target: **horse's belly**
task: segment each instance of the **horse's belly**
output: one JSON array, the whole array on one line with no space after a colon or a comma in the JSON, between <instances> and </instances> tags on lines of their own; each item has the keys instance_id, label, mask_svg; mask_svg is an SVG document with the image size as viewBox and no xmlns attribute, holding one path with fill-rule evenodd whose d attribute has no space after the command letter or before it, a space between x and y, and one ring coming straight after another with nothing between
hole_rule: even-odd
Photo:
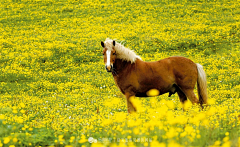
<instances>
[{"instance_id":1,"label":"horse's belly","mask_svg":"<svg viewBox=\"0 0 240 147\"><path fill-rule=\"evenodd\" d=\"M147 92L138 92L134 95L137 97L149 97L147 94ZM163 92L159 91L159 95L161 95L167 92Z\"/></svg>"},{"instance_id":2,"label":"horse's belly","mask_svg":"<svg viewBox=\"0 0 240 147\"><path fill-rule=\"evenodd\" d=\"M173 85L174 84L170 84L160 85L158 84L160 83L152 85L150 84L142 84L142 86L138 87L138 90L137 88L135 96L138 97L150 97L147 94L148 91L152 89L155 89L159 91L159 95L160 95L170 92L174 93L176 91L172 88L174 88ZM146 86L147 85L149 86Z\"/></svg>"},{"instance_id":3,"label":"horse's belly","mask_svg":"<svg viewBox=\"0 0 240 147\"><path fill-rule=\"evenodd\" d=\"M140 92L136 93L136 95L134 96L139 97L148 97L146 93L138 93Z\"/></svg>"}]
</instances>

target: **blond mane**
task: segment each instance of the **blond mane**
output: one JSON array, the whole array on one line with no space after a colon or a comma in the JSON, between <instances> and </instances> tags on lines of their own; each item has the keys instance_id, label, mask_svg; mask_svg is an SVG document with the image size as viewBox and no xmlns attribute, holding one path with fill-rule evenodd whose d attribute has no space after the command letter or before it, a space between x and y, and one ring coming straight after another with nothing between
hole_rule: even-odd
<instances>
[{"instance_id":1,"label":"blond mane","mask_svg":"<svg viewBox=\"0 0 240 147\"><path fill-rule=\"evenodd\" d=\"M136 55L136 54L133 50L129 50L131 49L125 47L121 44L115 41L116 43L114 48L117 54L117 58L120 59L127 61L130 61L132 63L136 63L134 62L138 59L143 60L139 57L141 56ZM109 50L112 50L113 48L113 40L112 40L108 38L107 38L104 43L105 47Z\"/></svg>"}]
</instances>

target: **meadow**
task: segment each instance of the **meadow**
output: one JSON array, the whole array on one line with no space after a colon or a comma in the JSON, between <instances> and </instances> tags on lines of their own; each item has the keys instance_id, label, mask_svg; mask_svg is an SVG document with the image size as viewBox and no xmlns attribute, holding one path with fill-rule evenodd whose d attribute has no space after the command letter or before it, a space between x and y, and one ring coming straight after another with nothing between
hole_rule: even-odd
<instances>
[{"instance_id":1,"label":"meadow","mask_svg":"<svg viewBox=\"0 0 240 147\"><path fill-rule=\"evenodd\" d=\"M173 147L195 146L204 147L240 147L240 142L240 48L240 2L235 0L179 0L175 1L167 0L125 0L121 1L113 0L71 0L5 0L0 2L0 147L37 146L73 147L77 146L86 147L124 147L128 146ZM138 112L130 115L127 112L126 102L125 98L115 84L112 75L105 71L102 55L102 48L100 43L108 37L117 40L137 53L145 61L154 61L177 55L186 57L203 66L207 76L209 106L204 111L188 102L182 106L176 93L170 97L166 94L157 97L145 98L137 98L133 100ZM187 111L182 111L183 106Z\"/></svg>"}]
</instances>

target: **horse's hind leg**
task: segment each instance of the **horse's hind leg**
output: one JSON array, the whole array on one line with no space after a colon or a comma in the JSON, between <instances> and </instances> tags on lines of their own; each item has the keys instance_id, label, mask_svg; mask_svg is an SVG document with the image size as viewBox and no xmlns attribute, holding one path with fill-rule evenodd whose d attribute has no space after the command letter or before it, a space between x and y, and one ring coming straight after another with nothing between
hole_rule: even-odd
<instances>
[{"instance_id":1,"label":"horse's hind leg","mask_svg":"<svg viewBox=\"0 0 240 147\"><path fill-rule=\"evenodd\" d=\"M194 93L193 89L184 89L183 91L187 97L192 103L193 104L199 104L199 101Z\"/></svg>"},{"instance_id":2,"label":"horse's hind leg","mask_svg":"<svg viewBox=\"0 0 240 147\"><path fill-rule=\"evenodd\" d=\"M187 99L186 95L181 91L182 90L178 88L177 93L179 97L181 103L184 104Z\"/></svg>"}]
</instances>

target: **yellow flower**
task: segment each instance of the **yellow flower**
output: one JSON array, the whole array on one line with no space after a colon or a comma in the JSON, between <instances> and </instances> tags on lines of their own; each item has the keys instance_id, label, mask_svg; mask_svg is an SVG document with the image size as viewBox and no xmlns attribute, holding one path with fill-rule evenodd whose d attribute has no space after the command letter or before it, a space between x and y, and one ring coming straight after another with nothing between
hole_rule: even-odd
<instances>
[{"instance_id":1,"label":"yellow flower","mask_svg":"<svg viewBox=\"0 0 240 147\"><path fill-rule=\"evenodd\" d=\"M219 146L221 143L221 141L215 141L214 146Z\"/></svg>"},{"instance_id":2,"label":"yellow flower","mask_svg":"<svg viewBox=\"0 0 240 147\"><path fill-rule=\"evenodd\" d=\"M156 89L152 89L147 92L147 96L153 96L151 97L155 96L158 96L160 94L158 90Z\"/></svg>"},{"instance_id":3,"label":"yellow flower","mask_svg":"<svg viewBox=\"0 0 240 147\"><path fill-rule=\"evenodd\" d=\"M77 142L82 143L84 143L88 141L85 136L86 135L82 135L80 140Z\"/></svg>"},{"instance_id":4,"label":"yellow flower","mask_svg":"<svg viewBox=\"0 0 240 147\"><path fill-rule=\"evenodd\" d=\"M197 134L199 135L195 136L199 139L200 137L201 139L201 135Z\"/></svg>"},{"instance_id":5,"label":"yellow flower","mask_svg":"<svg viewBox=\"0 0 240 147\"><path fill-rule=\"evenodd\" d=\"M91 147L105 147L103 144L99 143L92 143ZM119 146L120 146L120 145L119 144Z\"/></svg>"},{"instance_id":6,"label":"yellow flower","mask_svg":"<svg viewBox=\"0 0 240 147\"><path fill-rule=\"evenodd\" d=\"M180 136L181 137L185 137L187 134L187 132L185 131L181 133Z\"/></svg>"},{"instance_id":7,"label":"yellow flower","mask_svg":"<svg viewBox=\"0 0 240 147\"><path fill-rule=\"evenodd\" d=\"M183 105L183 109L187 111L188 109L189 111L189 109L192 105L192 104L188 99Z\"/></svg>"},{"instance_id":8,"label":"yellow flower","mask_svg":"<svg viewBox=\"0 0 240 147\"><path fill-rule=\"evenodd\" d=\"M117 122L122 122L126 120L127 114L128 113L122 112L116 112L114 116L114 121ZM112 124L113 122L113 120L109 119L105 120L104 121L103 119L104 123Z\"/></svg>"},{"instance_id":9,"label":"yellow flower","mask_svg":"<svg viewBox=\"0 0 240 147\"><path fill-rule=\"evenodd\" d=\"M70 143L72 143L74 141L75 137L76 136L71 136L70 139Z\"/></svg>"},{"instance_id":10,"label":"yellow flower","mask_svg":"<svg viewBox=\"0 0 240 147\"><path fill-rule=\"evenodd\" d=\"M198 119L198 121L200 121L204 119L205 119L206 116L205 113L200 113L196 116Z\"/></svg>"},{"instance_id":11,"label":"yellow flower","mask_svg":"<svg viewBox=\"0 0 240 147\"><path fill-rule=\"evenodd\" d=\"M229 141L227 141L223 143L221 147L231 147L231 142Z\"/></svg>"},{"instance_id":12,"label":"yellow flower","mask_svg":"<svg viewBox=\"0 0 240 147\"><path fill-rule=\"evenodd\" d=\"M13 109L13 111L12 112L16 114L17 113L18 113L17 109Z\"/></svg>"},{"instance_id":13,"label":"yellow flower","mask_svg":"<svg viewBox=\"0 0 240 147\"><path fill-rule=\"evenodd\" d=\"M133 96L129 98L130 100L130 101L137 110L137 112L143 112L147 109L146 108L142 106L141 101Z\"/></svg>"},{"instance_id":14,"label":"yellow flower","mask_svg":"<svg viewBox=\"0 0 240 147\"><path fill-rule=\"evenodd\" d=\"M20 105L21 108L25 108L25 104L21 102Z\"/></svg>"},{"instance_id":15,"label":"yellow flower","mask_svg":"<svg viewBox=\"0 0 240 147\"><path fill-rule=\"evenodd\" d=\"M12 139L14 143L15 143L19 140L15 137Z\"/></svg>"},{"instance_id":16,"label":"yellow flower","mask_svg":"<svg viewBox=\"0 0 240 147\"><path fill-rule=\"evenodd\" d=\"M167 105L169 109L174 109L175 107L175 105L173 101L167 101Z\"/></svg>"},{"instance_id":17,"label":"yellow flower","mask_svg":"<svg viewBox=\"0 0 240 147\"><path fill-rule=\"evenodd\" d=\"M188 125L185 127L185 131L189 134L191 134L194 130L192 126Z\"/></svg>"},{"instance_id":18,"label":"yellow flower","mask_svg":"<svg viewBox=\"0 0 240 147\"><path fill-rule=\"evenodd\" d=\"M166 144L164 143L159 143L158 141L154 140L150 143L150 147L166 147Z\"/></svg>"},{"instance_id":19,"label":"yellow flower","mask_svg":"<svg viewBox=\"0 0 240 147\"><path fill-rule=\"evenodd\" d=\"M24 111L23 109L19 111L23 114L25 113L25 110Z\"/></svg>"},{"instance_id":20,"label":"yellow flower","mask_svg":"<svg viewBox=\"0 0 240 147\"><path fill-rule=\"evenodd\" d=\"M209 116L214 115L216 112L216 108L214 107L210 107L206 114Z\"/></svg>"},{"instance_id":21,"label":"yellow flower","mask_svg":"<svg viewBox=\"0 0 240 147\"><path fill-rule=\"evenodd\" d=\"M228 136L229 136L229 132L226 132L225 135Z\"/></svg>"},{"instance_id":22,"label":"yellow flower","mask_svg":"<svg viewBox=\"0 0 240 147\"><path fill-rule=\"evenodd\" d=\"M208 104L211 105L215 104L216 100L212 98L208 100Z\"/></svg>"},{"instance_id":23,"label":"yellow flower","mask_svg":"<svg viewBox=\"0 0 240 147\"><path fill-rule=\"evenodd\" d=\"M3 142L4 144L8 144L9 143L11 138L9 137L5 137Z\"/></svg>"},{"instance_id":24,"label":"yellow flower","mask_svg":"<svg viewBox=\"0 0 240 147\"><path fill-rule=\"evenodd\" d=\"M127 147L125 143L124 142L120 142L118 147Z\"/></svg>"},{"instance_id":25,"label":"yellow flower","mask_svg":"<svg viewBox=\"0 0 240 147\"><path fill-rule=\"evenodd\" d=\"M63 135L59 135L58 138L60 143L66 140L63 139L64 136Z\"/></svg>"},{"instance_id":26,"label":"yellow flower","mask_svg":"<svg viewBox=\"0 0 240 147\"><path fill-rule=\"evenodd\" d=\"M133 131L134 134L138 135L140 133L139 128L134 128Z\"/></svg>"},{"instance_id":27,"label":"yellow flower","mask_svg":"<svg viewBox=\"0 0 240 147\"><path fill-rule=\"evenodd\" d=\"M171 141L168 145L168 147L183 147L183 146L179 144L174 141Z\"/></svg>"},{"instance_id":28,"label":"yellow flower","mask_svg":"<svg viewBox=\"0 0 240 147\"><path fill-rule=\"evenodd\" d=\"M104 126L107 126L111 124L112 122L112 120L110 119L104 119L102 122L103 127Z\"/></svg>"},{"instance_id":29,"label":"yellow flower","mask_svg":"<svg viewBox=\"0 0 240 147\"><path fill-rule=\"evenodd\" d=\"M22 117L18 117L17 120L18 123L23 123L24 121Z\"/></svg>"},{"instance_id":30,"label":"yellow flower","mask_svg":"<svg viewBox=\"0 0 240 147\"><path fill-rule=\"evenodd\" d=\"M229 137L227 136L223 138L224 143L225 142L229 141Z\"/></svg>"},{"instance_id":31,"label":"yellow flower","mask_svg":"<svg viewBox=\"0 0 240 147\"><path fill-rule=\"evenodd\" d=\"M117 147L119 146L115 143L112 143L112 145L111 143L109 147Z\"/></svg>"},{"instance_id":32,"label":"yellow flower","mask_svg":"<svg viewBox=\"0 0 240 147\"><path fill-rule=\"evenodd\" d=\"M4 114L0 114L0 118L1 120L5 119L5 115Z\"/></svg>"},{"instance_id":33,"label":"yellow flower","mask_svg":"<svg viewBox=\"0 0 240 147\"><path fill-rule=\"evenodd\" d=\"M148 142L145 142L143 145L146 147L147 145L148 147Z\"/></svg>"},{"instance_id":34,"label":"yellow flower","mask_svg":"<svg viewBox=\"0 0 240 147\"><path fill-rule=\"evenodd\" d=\"M166 132L166 137L170 139L171 138L175 137L177 134L176 130L174 128L170 128L168 132Z\"/></svg>"}]
</instances>

